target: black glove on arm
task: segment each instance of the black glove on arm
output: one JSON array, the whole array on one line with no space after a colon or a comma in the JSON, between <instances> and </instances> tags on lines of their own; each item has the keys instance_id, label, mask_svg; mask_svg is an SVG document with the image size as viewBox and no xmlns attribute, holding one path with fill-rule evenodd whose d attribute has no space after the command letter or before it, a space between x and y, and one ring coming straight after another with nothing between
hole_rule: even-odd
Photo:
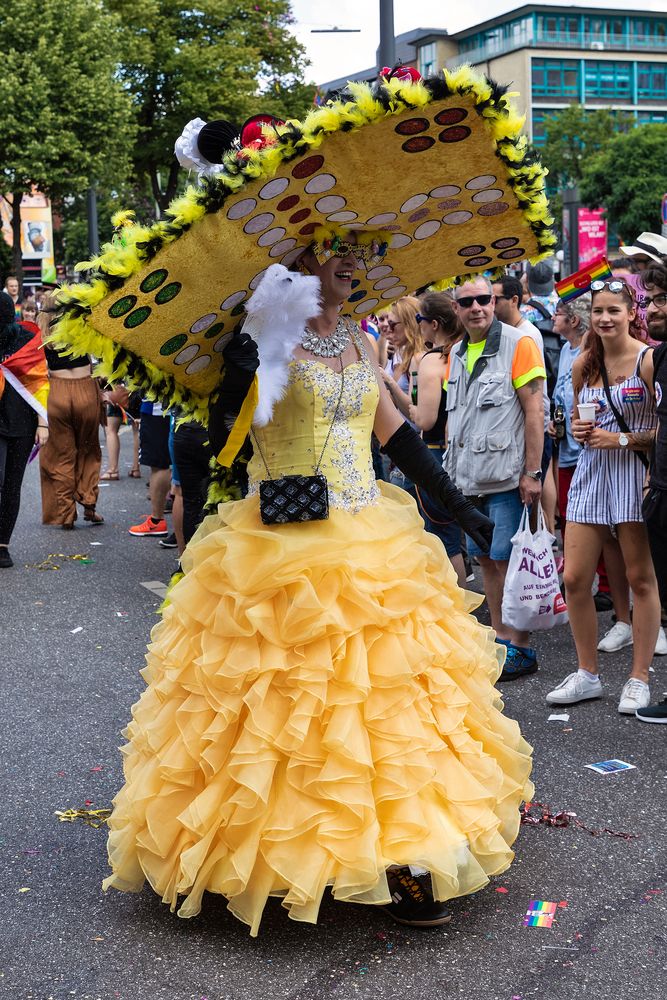
<instances>
[{"instance_id":1,"label":"black glove on arm","mask_svg":"<svg viewBox=\"0 0 667 1000\"><path fill-rule=\"evenodd\" d=\"M463 495L437 461L419 436L407 423L403 423L381 449L406 476L426 491L448 511L461 527L473 540L485 554L489 553L493 532L493 522L477 509L471 501Z\"/></svg>"},{"instance_id":2,"label":"black glove on arm","mask_svg":"<svg viewBox=\"0 0 667 1000\"><path fill-rule=\"evenodd\" d=\"M234 335L223 352L225 367L217 397L209 406L209 438L214 456L220 455L252 383L259 364L257 345L248 334L240 333Z\"/></svg>"}]
</instances>

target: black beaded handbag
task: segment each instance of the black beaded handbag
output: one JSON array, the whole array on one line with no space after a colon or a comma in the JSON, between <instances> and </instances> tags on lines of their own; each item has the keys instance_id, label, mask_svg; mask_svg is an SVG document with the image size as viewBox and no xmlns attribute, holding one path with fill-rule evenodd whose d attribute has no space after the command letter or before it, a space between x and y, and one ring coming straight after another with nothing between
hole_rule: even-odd
<instances>
[{"instance_id":1,"label":"black beaded handbag","mask_svg":"<svg viewBox=\"0 0 667 1000\"><path fill-rule=\"evenodd\" d=\"M260 514L263 524L270 525L325 520L329 518L329 503L326 477L318 472L339 410L344 388L344 370L341 359L341 388L333 418L318 461L312 475L290 475L264 480L259 483ZM253 432L253 440L269 477L271 473L258 441Z\"/></svg>"}]
</instances>

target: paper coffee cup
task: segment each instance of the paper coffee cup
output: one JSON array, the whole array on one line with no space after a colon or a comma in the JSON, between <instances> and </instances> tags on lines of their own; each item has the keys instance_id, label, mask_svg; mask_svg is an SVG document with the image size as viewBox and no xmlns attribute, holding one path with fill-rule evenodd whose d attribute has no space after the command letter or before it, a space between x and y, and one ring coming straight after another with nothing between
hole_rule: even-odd
<instances>
[{"instance_id":1,"label":"paper coffee cup","mask_svg":"<svg viewBox=\"0 0 667 1000\"><path fill-rule=\"evenodd\" d=\"M578 404L579 419L588 422L595 422L596 414L596 403L585 403L583 404Z\"/></svg>"}]
</instances>

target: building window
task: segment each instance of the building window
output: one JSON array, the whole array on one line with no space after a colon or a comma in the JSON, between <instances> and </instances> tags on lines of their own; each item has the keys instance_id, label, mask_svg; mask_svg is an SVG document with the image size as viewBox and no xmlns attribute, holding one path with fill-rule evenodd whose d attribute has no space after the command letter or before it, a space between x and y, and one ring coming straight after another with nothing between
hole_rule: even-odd
<instances>
[{"instance_id":1,"label":"building window","mask_svg":"<svg viewBox=\"0 0 667 1000\"><path fill-rule=\"evenodd\" d=\"M667 21L654 19L642 18L633 18L631 22L631 43L641 48L649 48L662 49L667 48Z\"/></svg>"},{"instance_id":2,"label":"building window","mask_svg":"<svg viewBox=\"0 0 667 1000\"><path fill-rule=\"evenodd\" d=\"M532 59L532 92L533 98L544 97L553 97L578 99L580 95L579 84L579 62L572 60Z\"/></svg>"},{"instance_id":3,"label":"building window","mask_svg":"<svg viewBox=\"0 0 667 1000\"><path fill-rule=\"evenodd\" d=\"M426 77L435 75L437 71L437 63L436 42L432 42L418 48L418 68L422 76Z\"/></svg>"},{"instance_id":4,"label":"building window","mask_svg":"<svg viewBox=\"0 0 667 1000\"><path fill-rule=\"evenodd\" d=\"M593 18L586 17L585 20L585 27L586 41L588 44L593 43L603 44L606 40L606 34L607 23L606 19L597 17Z\"/></svg>"},{"instance_id":5,"label":"building window","mask_svg":"<svg viewBox=\"0 0 667 1000\"><path fill-rule=\"evenodd\" d=\"M539 147L543 146L546 140L546 117L557 114L560 109L554 108L552 109L533 109L532 116L532 139L533 145Z\"/></svg>"},{"instance_id":6,"label":"building window","mask_svg":"<svg viewBox=\"0 0 667 1000\"><path fill-rule=\"evenodd\" d=\"M587 99L591 97L630 100L632 91L632 65L629 61L625 62L603 61L585 61L585 94Z\"/></svg>"},{"instance_id":7,"label":"building window","mask_svg":"<svg viewBox=\"0 0 667 1000\"><path fill-rule=\"evenodd\" d=\"M653 100L667 100L667 63L638 63L638 95L639 99Z\"/></svg>"},{"instance_id":8,"label":"building window","mask_svg":"<svg viewBox=\"0 0 667 1000\"><path fill-rule=\"evenodd\" d=\"M655 123L667 123L667 111L654 110L656 111L639 111L637 114L637 120L638 124Z\"/></svg>"},{"instance_id":9,"label":"building window","mask_svg":"<svg viewBox=\"0 0 667 1000\"><path fill-rule=\"evenodd\" d=\"M639 124L654 123L667 123L667 112L659 111L639 111L637 114L637 120Z\"/></svg>"}]
</instances>

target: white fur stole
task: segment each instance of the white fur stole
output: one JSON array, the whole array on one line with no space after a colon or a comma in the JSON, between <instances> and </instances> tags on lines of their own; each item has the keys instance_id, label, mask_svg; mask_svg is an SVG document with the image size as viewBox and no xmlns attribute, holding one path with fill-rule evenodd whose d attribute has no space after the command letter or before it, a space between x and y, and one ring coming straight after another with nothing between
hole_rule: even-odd
<instances>
[{"instance_id":1,"label":"white fur stole","mask_svg":"<svg viewBox=\"0 0 667 1000\"><path fill-rule=\"evenodd\" d=\"M293 356L293 350L302 340L307 320L320 313L320 283L318 277L289 272L282 264L272 264L267 270L246 306L247 316L242 330L257 342L259 357L258 381L259 385L259 401L253 420L254 425L263 426L270 422L275 404L284 396L288 379L288 365Z\"/></svg>"}]
</instances>

